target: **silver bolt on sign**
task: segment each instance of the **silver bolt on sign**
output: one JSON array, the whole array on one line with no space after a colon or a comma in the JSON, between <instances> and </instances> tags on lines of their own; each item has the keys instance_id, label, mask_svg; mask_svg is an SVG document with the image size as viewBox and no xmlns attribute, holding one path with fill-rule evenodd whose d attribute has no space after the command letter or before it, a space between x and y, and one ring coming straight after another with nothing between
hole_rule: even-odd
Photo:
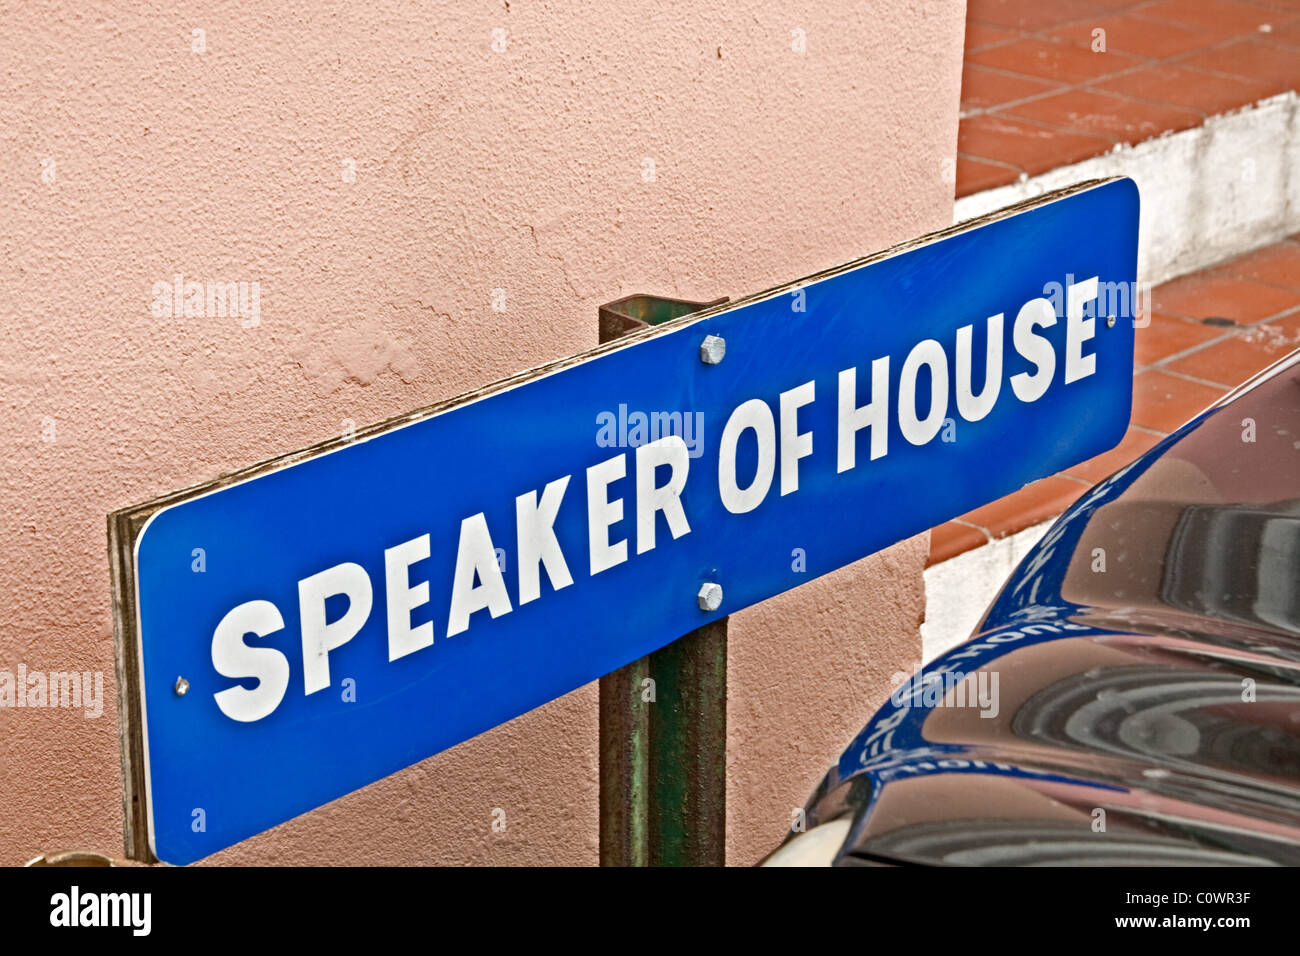
<instances>
[{"instance_id":1,"label":"silver bolt on sign","mask_svg":"<svg viewBox=\"0 0 1300 956\"><path fill-rule=\"evenodd\" d=\"M708 335L703 340L700 346L700 357L705 364L716 365L724 359L726 348L725 338L713 335Z\"/></svg>"},{"instance_id":2,"label":"silver bolt on sign","mask_svg":"<svg viewBox=\"0 0 1300 956\"><path fill-rule=\"evenodd\" d=\"M703 611L710 612L717 611L722 602L723 592L719 584L712 582L706 582L701 587L697 596L699 606Z\"/></svg>"}]
</instances>

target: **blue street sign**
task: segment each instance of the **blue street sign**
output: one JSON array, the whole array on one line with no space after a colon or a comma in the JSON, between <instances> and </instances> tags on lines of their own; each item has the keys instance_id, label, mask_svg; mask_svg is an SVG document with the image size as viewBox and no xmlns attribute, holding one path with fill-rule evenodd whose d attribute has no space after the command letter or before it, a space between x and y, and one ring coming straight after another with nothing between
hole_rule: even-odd
<instances>
[{"instance_id":1,"label":"blue street sign","mask_svg":"<svg viewBox=\"0 0 1300 956\"><path fill-rule=\"evenodd\" d=\"M1129 422L1134 330L1138 195L1133 181L1122 179L1078 187L780 288L673 322L315 454L296 457L123 513L139 517L118 572L128 672L137 683L143 773L128 795L146 804L150 848L164 862L189 863L444 750L629 663L703 624L796 586L1116 445ZM716 611L699 597L705 583L721 588Z\"/></svg>"}]
</instances>

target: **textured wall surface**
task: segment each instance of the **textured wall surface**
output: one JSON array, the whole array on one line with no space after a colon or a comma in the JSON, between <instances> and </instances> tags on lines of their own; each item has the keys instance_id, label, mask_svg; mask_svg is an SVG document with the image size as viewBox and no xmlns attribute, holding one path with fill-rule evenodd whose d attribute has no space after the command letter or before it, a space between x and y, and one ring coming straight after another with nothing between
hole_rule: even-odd
<instances>
[{"instance_id":1,"label":"textured wall surface","mask_svg":"<svg viewBox=\"0 0 1300 956\"><path fill-rule=\"evenodd\" d=\"M597 304L636 291L697 298L752 292L950 223L964 5L954 0L605 2L134 3L60 2L0 6L0 594L0 669L102 671L104 714L0 708L0 865L71 847L121 855L120 780L105 513L595 344ZM888 686L888 674L918 659L924 536L732 618L729 860L749 863L778 840L811 786ZM593 685L218 856L217 862L595 862L597 850L596 689ZM202 281L258 282L259 323L234 317L155 317L153 285L179 274ZM507 833L491 833L491 808L507 809ZM494 290L504 290L505 312L492 310Z\"/></svg>"}]
</instances>

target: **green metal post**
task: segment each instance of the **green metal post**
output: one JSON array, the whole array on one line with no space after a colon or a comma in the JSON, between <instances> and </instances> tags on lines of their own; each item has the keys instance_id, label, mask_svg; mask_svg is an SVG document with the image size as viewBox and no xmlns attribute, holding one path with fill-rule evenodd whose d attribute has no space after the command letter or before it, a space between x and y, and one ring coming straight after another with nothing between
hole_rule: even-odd
<instances>
[{"instance_id":1,"label":"green metal post","mask_svg":"<svg viewBox=\"0 0 1300 956\"><path fill-rule=\"evenodd\" d=\"M600 861L602 866L719 866L725 863L726 652L727 621L725 617L689 633L656 652L600 679ZM600 307L600 341L606 341L725 301L703 303L636 295Z\"/></svg>"}]
</instances>

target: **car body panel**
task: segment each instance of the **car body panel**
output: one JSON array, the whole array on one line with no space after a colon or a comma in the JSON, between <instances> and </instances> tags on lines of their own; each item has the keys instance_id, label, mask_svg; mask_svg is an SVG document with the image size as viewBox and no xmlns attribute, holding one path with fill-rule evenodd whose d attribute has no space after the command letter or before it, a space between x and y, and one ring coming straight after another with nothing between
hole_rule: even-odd
<instances>
[{"instance_id":1,"label":"car body panel","mask_svg":"<svg viewBox=\"0 0 1300 956\"><path fill-rule=\"evenodd\" d=\"M896 689L832 768L805 809L808 827L849 817L853 823L835 858L836 863L1237 865L1300 864L1300 469L1300 352L1281 361L1087 493L1057 521L1011 576L969 641L944 654Z\"/></svg>"}]
</instances>

